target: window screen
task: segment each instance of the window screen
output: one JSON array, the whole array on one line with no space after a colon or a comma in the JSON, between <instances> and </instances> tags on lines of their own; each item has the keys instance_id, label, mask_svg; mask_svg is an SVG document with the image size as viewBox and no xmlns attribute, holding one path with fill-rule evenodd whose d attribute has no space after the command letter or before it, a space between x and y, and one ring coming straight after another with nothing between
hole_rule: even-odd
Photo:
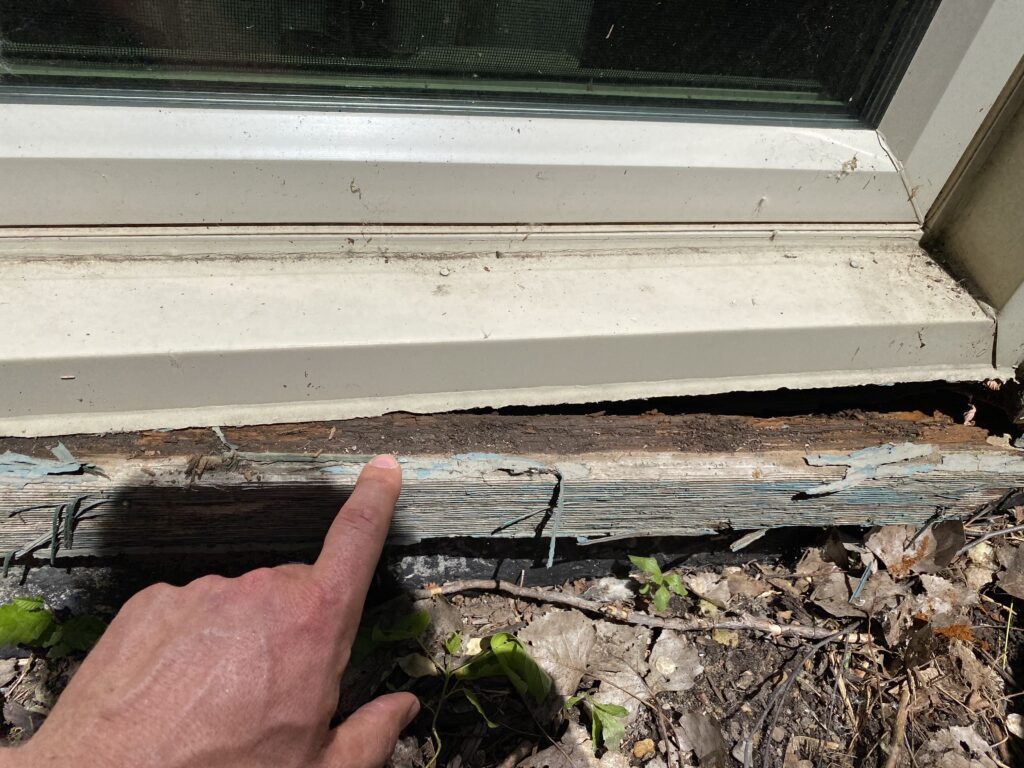
<instances>
[{"instance_id":1,"label":"window screen","mask_svg":"<svg viewBox=\"0 0 1024 768\"><path fill-rule=\"evenodd\" d=\"M37 86L199 91L210 94L273 93L419 98L548 107L593 107L737 110L746 115L784 113L841 116L873 123L890 97L939 0L489 0L0 0L0 83L10 88Z\"/></svg>"}]
</instances>

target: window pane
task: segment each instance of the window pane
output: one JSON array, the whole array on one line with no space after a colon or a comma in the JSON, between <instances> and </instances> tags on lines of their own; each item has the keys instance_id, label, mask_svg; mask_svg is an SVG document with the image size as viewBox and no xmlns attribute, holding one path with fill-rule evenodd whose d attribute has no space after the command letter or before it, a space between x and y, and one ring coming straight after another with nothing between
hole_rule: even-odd
<instances>
[{"instance_id":1,"label":"window pane","mask_svg":"<svg viewBox=\"0 0 1024 768\"><path fill-rule=\"evenodd\" d=\"M694 109L736 109L748 114L786 113L858 117L873 122L893 91L939 0L507 0L0 0L0 82L7 86L89 86L226 93L280 93L464 99L546 106Z\"/></svg>"}]
</instances>

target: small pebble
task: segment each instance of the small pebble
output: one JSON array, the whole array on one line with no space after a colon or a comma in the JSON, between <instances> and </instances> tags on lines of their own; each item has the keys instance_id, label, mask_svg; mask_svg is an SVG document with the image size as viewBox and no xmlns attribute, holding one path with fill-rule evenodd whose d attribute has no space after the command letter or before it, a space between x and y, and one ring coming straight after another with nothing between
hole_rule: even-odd
<instances>
[{"instance_id":1,"label":"small pebble","mask_svg":"<svg viewBox=\"0 0 1024 768\"><path fill-rule=\"evenodd\" d=\"M440 276L445 277L449 276L451 274L450 270L446 267L442 267L439 271Z\"/></svg>"},{"instance_id":2,"label":"small pebble","mask_svg":"<svg viewBox=\"0 0 1024 768\"><path fill-rule=\"evenodd\" d=\"M776 726L772 731L771 735L772 739L776 742L781 742L785 739L786 735L786 731L781 727Z\"/></svg>"},{"instance_id":3,"label":"small pebble","mask_svg":"<svg viewBox=\"0 0 1024 768\"><path fill-rule=\"evenodd\" d=\"M654 756L655 750L655 745L653 739L648 738L637 742L633 748L633 758L640 760L647 760Z\"/></svg>"}]
</instances>

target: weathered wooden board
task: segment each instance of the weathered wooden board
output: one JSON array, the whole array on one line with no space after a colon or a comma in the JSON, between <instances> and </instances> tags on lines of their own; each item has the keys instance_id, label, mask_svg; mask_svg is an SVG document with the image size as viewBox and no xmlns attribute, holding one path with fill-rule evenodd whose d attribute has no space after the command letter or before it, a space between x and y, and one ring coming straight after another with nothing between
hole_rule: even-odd
<instances>
[{"instance_id":1,"label":"weathered wooden board","mask_svg":"<svg viewBox=\"0 0 1024 768\"><path fill-rule=\"evenodd\" d=\"M525 415L457 413L434 415L398 413L379 417L339 421L223 428L226 439L243 451L297 453L439 455L484 452L507 454L577 454L610 451L669 451L682 453L787 450L851 450L869 445L904 442L985 446L987 432L981 428L954 423L948 416L909 411L882 413L853 410L830 416L802 415L768 418L716 413L663 414L656 411L635 415L585 414ZM59 439L76 455L165 456L223 453L225 445L213 431L205 428L102 435L71 435L59 438L0 438L0 450L46 456ZM790 406L812 409L818 401L809 393L789 393ZM786 396L774 394L762 397L785 400Z\"/></svg>"},{"instance_id":2,"label":"weathered wooden board","mask_svg":"<svg viewBox=\"0 0 1024 768\"><path fill-rule=\"evenodd\" d=\"M226 430L225 441L209 430L131 435L69 437L63 441L72 455L53 456L45 450L57 441L0 441L0 449L36 457L26 464L0 455L0 551L41 558L49 557L55 518L59 557L175 552L306 551L315 549L368 454L389 449L402 456L405 484L392 532L396 542L445 537L531 537L594 542L618 537L680 535L781 526L923 522L937 513L962 515L1024 483L1024 452L989 443L983 430L954 424L942 417L902 413L780 419L674 416L397 416L328 425L294 425ZM581 446L584 450L522 450L550 446ZM495 453L496 443L517 451ZM438 443L464 452L437 451ZM75 474L78 463L93 466Z\"/></svg>"}]
</instances>

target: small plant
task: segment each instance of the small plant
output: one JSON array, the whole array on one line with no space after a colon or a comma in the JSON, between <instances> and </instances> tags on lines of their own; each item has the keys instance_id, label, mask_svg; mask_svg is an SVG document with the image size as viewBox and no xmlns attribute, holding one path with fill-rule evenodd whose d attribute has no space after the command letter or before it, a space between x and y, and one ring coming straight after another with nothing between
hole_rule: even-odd
<instances>
[{"instance_id":1,"label":"small plant","mask_svg":"<svg viewBox=\"0 0 1024 768\"><path fill-rule=\"evenodd\" d=\"M443 643L442 658L437 658L421 639L431 623L427 611L418 611L401 617L385 626L380 624L360 627L353 650L353 660L358 663L382 647L411 641L419 645L421 652L411 653L396 660L398 665L409 678L439 678L440 692L423 699L423 705L431 714L431 735L435 753L425 768L434 768L442 750L442 741L438 728L438 722L446 704L461 697L480 716L488 728L500 727L488 716L473 684L478 680L503 679L530 705L539 705L549 695L552 683L550 678L529 655L521 641L510 633L498 633L477 643L467 643L461 632L452 633ZM466 661L460 661L468 646L482 648Z\"/></svg>"},{"instance_id":2,"label":"small plant","mask_svg":"<svg viewBox=\"0 0 1024 768\"><path fill-rule=\"evenodd\" d=\"M673 593L681 597L686 596L687 592L679 575L674 573L664 574L655 558L629 555L629 560L647 576L648 580L639 590L640 594L651 594L651 599L655 609L662 612L666 610Z\"/></svg>"},{"instance_id":3,"label":"small plant","mask_svg":"<svg viewBox=\"0 0 1024 768\"><path fill-rule=\"evenodd\" d=\"M427 612L422 610L400 616L393 622L387 625L378 623L371 626L362 625L358 628L351 652L352 660L356 663L360 663L382 646L409 641L418 641L429 625L430 617Z\"/></svg>"},{"instance_id":4,"label":"small plant","mask_svg":"<svg viewBox=\"0 0 1024 768\"><path fill-rule=\"evenodd\" d=\"M429 651L424 646L425 658L443 677L442 689L436 702L424 705L432 712L431 732L434 742L434 754L426 768L433 768L440 754L442 743L437 728L438 720L446 702L456 696L462 696L491 729L499 727L486 713L476 693L468 684L477 680L492 678L505 678L525 701L540 704L550 693L552 683L550 678L529 655L519 639L508 633L497 633L486 640L487 648L459 666L453 666L452 661L463 652L464 639L461 633L454 633L444 642L445 652L443 662L440 666L429 660Z\"/></svg>"},{"instance_id":5,"label":"small plant","mask_svg":"<svg viewBox=\"0 0 1024 768\"><path fill-rule=\"evenodd\" d=\"M94 616L87 615L77 616L61 621L46 607L42 597L30 598L15 598L10 602L0 606L0 646L22 646L30 648L46 648L49 658L61 658L72 653L89 651L106 629L106 623Z\"/></svg>"},{"instance_id":6,"label":"small plant","mask_svg":"<svg viewBox=\"0 0 1024 768\"><path fill-rule=\"evenodd\" d=\"M623 706L597 702L590 693L583 693L569 697L566 701L565 706L568 710L582 701L590 714L591 724L591 737L595 754L601 746L614 751L618 749L625 734L625 723L629 713Z\"/></svg>"}]
</instances>

